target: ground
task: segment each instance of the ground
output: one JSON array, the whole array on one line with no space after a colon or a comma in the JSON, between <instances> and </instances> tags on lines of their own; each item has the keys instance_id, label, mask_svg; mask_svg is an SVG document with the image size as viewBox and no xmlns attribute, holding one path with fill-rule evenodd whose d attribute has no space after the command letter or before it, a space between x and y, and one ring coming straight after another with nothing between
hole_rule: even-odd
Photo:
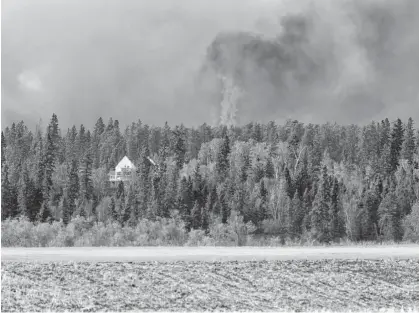
<instances>
[{"instance_id":1,"label":"ground","mask_svg":"<svg viewBox=\"0 0 419 313\"><path fill-rule=\"evenodd\" d=\"M387 247L286 248L120 248L56 248L2 249L1 304L2 311L110 311L154 311L158 310L175 311L231 310L236 311L312 311L324 309L335 311L369 311L385 308L419 308L419 246L398 246L393 248Z\"/></svg>"},{"instance_id":2,"label":"ground","mask_svg":"<svg viewBox=\"0 0 419 313\"><path fill-rule=\"evenodd\" d=\"M307 259L311 260L332 259L379 259L386 258L409 259L419 259L419 245L411 245L380 246L361 246L311 247L277 247L273 248L265 247L91 247L69 248L1 248L2 261L13 261L34 260L47 262L52 261L76 261L97 262L134 261L138 262L143 261L220 261L235 260L239 261L252 260L296 260Z\"/></svg>"}]
</instances>

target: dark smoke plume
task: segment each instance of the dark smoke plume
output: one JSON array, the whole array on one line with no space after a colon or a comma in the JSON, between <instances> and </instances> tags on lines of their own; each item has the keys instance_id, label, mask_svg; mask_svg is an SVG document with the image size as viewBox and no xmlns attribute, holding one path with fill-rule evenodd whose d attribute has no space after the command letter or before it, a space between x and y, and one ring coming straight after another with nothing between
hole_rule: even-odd
<instances>
[{"instance_id":1,"label":"dark smoke plume","mask_svg":"<svg viewBox=\"0 0 419 313\"><path fill-rule=\"evenodd\" d=\"M258 0L228 1L216 0L149 1L77 0L3 0L2 8L2 124L22 119L32 127L41 118L46 122L55 111L63 128L82 123L89 127L101 116L106 119L111 116L125 125L140 118L143 122L162 125L166 119L171 124L196 125L205 122L239 122L296 119L306 122L338 121L362 123L372 119L406 117L419 118L418 90L419 72L419 6L417 0ZM232 101L237 102L235 106L226 107Z\"/></svg>"},{"instance_id":2,"label":"dark smoke plume","mask_svg":"<svg viewBox=\"0 0 419 313\"><path fill-rule=\"evenodd\" d=\"M234 104L235 122L245 123L254 120L264 121L288 118L303 119L308 122L316 121L363 122L374 117L419 115L419 36L415 36L415 29L419 29L418 16L418 5L412 1L402 1L393 4L383 1L352 2L345 8L337 0L331 11L335 16L326 16L320 8L320 4L309 7L298 14L283 16L280 20L281 32L276 36L267 37L262 34L238 32L224 32L219 34L208 48L206 64L202 75L211 75L230 80L245 94ZM221 107L217 109L221 120L226 120L226 110ZM219 96L223 98L222 92L216 91Z\"/></svg>"}]
</instances>

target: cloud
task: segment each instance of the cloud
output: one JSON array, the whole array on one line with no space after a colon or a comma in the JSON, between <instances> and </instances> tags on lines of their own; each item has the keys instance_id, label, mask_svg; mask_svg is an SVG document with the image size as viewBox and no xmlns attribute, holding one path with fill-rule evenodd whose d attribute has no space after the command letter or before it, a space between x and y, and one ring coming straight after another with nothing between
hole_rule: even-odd
<instances>
[{"instance_id":1,"label":"cloud","mask_svg":"<svg viewBox=\"0 0 419 313\"><path fill-rule=\"evenodd\" d=\"M26 88L25 89L38 92L42 90L42 83L39 77L38 77L36 73L28 71L25 71L18 75L18 80L22 87Z\"/></svg>"},{"instance_id":2,"label":"cloud","mask_svg":"<svg viewBox=\"0 0 419 313\"><path fill-rule=\"evenodd\" d=\"M258 81L270 73L260 69L253 69L257 76L247 76L248 84L253 83L249 105L241 111L242 120L292 117L299 119L305 117L314 122L329 119L344 122L379 117L386 113L396 115L419 114L414 107L399 113L394 107L397 102L405 108L417 94L418 72L415 68L419 47L415 29L419 29L418 9L413 0L387 1L372 0L362 1L321 1L309 11L311 1L242 1L202 0L160 1L64 0L3 0L2 5L2 121L3 125L22 117L32 127L41 117L45 122L54 112L58 115L62 129L81 122L91 128L98 117L119 119L123 126L139 118L147 123L162 125L167 120L171 124L195 125L211 121L214 106L219 105L220 84L210 75L202 75L208 47L220 33L254 33L273 39L281 33L280 17L307 12L314 15L315 27L311 33L307 52L320 63L332 56L334 66L324 67L328 71L323 78L298 93L299 84L288 77L288 101L275 91L276 85L267 80ZM352 100L336 105L337 97L330 88L336 81L341 91L366 89L370 91L351 94ZM376 103L373 107L354 105L356 97Z\"/></svg>"}]
</instances>

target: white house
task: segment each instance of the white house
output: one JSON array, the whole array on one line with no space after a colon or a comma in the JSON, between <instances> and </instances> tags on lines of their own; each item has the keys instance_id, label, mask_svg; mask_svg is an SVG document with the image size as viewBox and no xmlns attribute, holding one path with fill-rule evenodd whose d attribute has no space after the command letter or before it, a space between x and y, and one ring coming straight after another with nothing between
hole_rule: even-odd
<instances>
[{"instance_id":1,"label":"white house","mask_svg":"<svg viewBox=\"0 0 419 313\"><path fill-rule=\"evenodd\" d=\"M114 182L123 181L127 181L131 180L132 176L132 172L136 170L136 168L133 163L129 160L127 156L124 156L122 160L119 162L115 168L115 171L111 171L109 174L109 181Z\"/></svg>"}]
</instances>

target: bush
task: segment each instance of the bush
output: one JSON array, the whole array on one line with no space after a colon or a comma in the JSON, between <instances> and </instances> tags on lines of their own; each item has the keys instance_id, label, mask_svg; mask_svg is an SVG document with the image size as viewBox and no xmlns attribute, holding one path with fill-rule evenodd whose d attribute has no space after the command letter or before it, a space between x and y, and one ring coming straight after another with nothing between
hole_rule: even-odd
<instances>
[{"instance_id":1,"label":"bush","mask_svg":"<svg viewBox=\"0 0 419 313\"><path fill-rule=\"evenodd\" d=\"M242 246L246 245L249 240L251 240L251 234L255 232L256 228L251 222L245 223L244 224L243 217L233 210L230 215L228 219L226 224L221 223L221 219L217 218L213 220L210 226L209 235L213 241L215 245L220 246Z\"/></svg>"},{"instance_id":2,"label":"bush","mask_svg":"<svg viewBox=\"0 0 419 313\"><path fill-rule=\"evenodd\" d=\"M186 242L186 246L210 246L215 244L214 240L211 238L206 236L204 230L191 230L188 235L188 241Z\"/></svg>"},{"instance_id":3,"label":"bush","mask_svg":"<svg viewBox=\"0 0 419 313\"><path fill-rule=\"evenodd\" d=\"M403 239L407 241L418 242L419 242L419 202L415 202L417 203L412 207L412 210L410 214L406 216L403 222L404 234L404 235Z\"/></svg>"}]
</instances>

